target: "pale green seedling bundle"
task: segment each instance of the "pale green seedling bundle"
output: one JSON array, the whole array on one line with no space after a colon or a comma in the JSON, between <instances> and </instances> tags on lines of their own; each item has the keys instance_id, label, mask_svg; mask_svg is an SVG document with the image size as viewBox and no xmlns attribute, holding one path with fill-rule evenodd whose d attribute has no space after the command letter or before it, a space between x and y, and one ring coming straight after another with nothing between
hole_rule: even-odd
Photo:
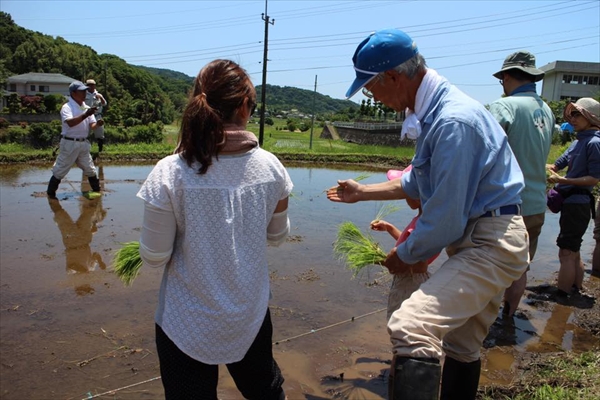
<instances>
[{"instance_id":1,"label":"pale green seedling bundle","mask_svg":"<svg viewBox=\"0 0 600 400\"><path fill-rule=\"evenodd\" d=\"M364 234L354 223L346 221L339 226L337 239L334 243L334 252L339 260L343 261L352 272L355 278L365 266L381 264L386 258L387 254L369 234ZM380 220L393 213L397 212L401 207L391 202L386 202L381 205L376 215L375 220Z\"/></svg>"},{"instance_id":2,"label":"pale green seedling bundle","mask_svg":"<svg viewBox=\"0 0 600 400\"><path fill-rule=\"evenodd\" d=\"M139 241L125 242L120 249L116 251L113 260L113 269L115 273L126 286L130 286L139 273L143 262L141 259L139 252Z\"/></svg>"},{"instance_id":3,"label":"pale green seedling bundle","mask_svg":"<svg viewBox=\"0 0 600 400\"><path fill-rule=\"evenodd\" d=\"M387 253L382 250L378 243L374 241L370 234L365 235L354 223L346 221L339 226L338 235L333 248L334 252L338 258L346 264L347 268L353 272L353 277L356 277L365 266L381 264L387 257Z\"/></svg>"}]
</instances>

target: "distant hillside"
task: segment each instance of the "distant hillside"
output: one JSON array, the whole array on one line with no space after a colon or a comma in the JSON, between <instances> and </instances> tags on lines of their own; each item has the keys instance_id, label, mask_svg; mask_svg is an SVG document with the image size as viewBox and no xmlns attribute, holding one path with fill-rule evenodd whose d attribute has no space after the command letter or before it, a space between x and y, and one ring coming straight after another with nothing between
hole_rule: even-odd
<instances>
[{"instance_id":1,"label":"distant hillside","mask_svg":"<svg viewBox=\"0 0 600 400\"><path fill-rule=\"evenodd\" d=\"M179 80L187 83L191 86L195 78L174 70L157 68L144 66L140 65L135 65L135 67L145 70L151 73L159 76L165 78Z\"/></svg>"},{"instance_id":2,"label":"distant hillside","mask_svg":"<svg viewBox=\"0 0 600 400\"><path fill-rule=\"evenodd\" d=\"M99 91L107 97L109 104L104 117L112 124L125 123L134 124L161 121L169 124L185 106L194 78L173 70L132 65L115 55L109 54L99 54L91 47L67 41L61 37L54 37L20 27L12 19L10 14L0 11L0 87L3 87L8 76L33 72L60 73L84 81L89 78L97 79ZM313 91L290 87L267 85L267 110L273 113L295 109L304 114L313 114ZM360 108L355 102L336 99L317 93L314 99L316 114L334 113ZM257 86L257 98L260 103L261 86Z\"/></svg>"},{"instance_id":3,"label":"distant hillside","mask_svg":"<svg viewBox=\"0 0 600 400\"><path fill-rule=\"evenodd\" d=\"M329 96L318 93L315 94L312 90L301 89L287 86L283 87L274 85L267 84L266 98L267 108L271 112L276 114L280 111L288 111L292 109L296 109L303 114L312 114L313 110L313 97L314 99L314 109L316 114L321 114L336 113L350 108L359 109L359 105L349 100L334 99ZM261 97L262 85L256 86L258 102L260 102Z\"/></svg>"},{"instance_id":4,"label":"distant hillside","mask_svg":"<svg viewBox=\"0 0 600 400\"><path fill-rule=\"evenodd\" d=\"M267 92L266 101L268 110L275 114L282 111L288 111L295 109L304 114L312 114L313 110L313 96L314 98L314 108L317 114L336 113L349 108L360 108L357 104L349 100L345 100L335 99L319 93L314 94L314 91L285 86L284 87L267 84ZM168 78L170 83L177 81L189 91L195 78L173 70L148 67L144 66L137 66L137 67L164 78ZM257 101L260 102L262 89L262 84L256 87L257 93ZM162 89L174 89L172 85Z\"/></svg>"}]
</instances>

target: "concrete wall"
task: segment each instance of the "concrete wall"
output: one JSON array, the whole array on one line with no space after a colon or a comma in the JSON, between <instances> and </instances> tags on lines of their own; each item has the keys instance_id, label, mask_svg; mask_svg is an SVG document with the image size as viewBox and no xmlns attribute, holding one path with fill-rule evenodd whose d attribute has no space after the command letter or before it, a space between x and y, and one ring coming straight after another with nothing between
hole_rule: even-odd
<instances>
[{"instance_id":1,"label":"concrete wall","mask_svg":"<svg viewBox=\"0 0 600 400\"><path fill-rule=\"evenodd\" d=\"M0 114L0 117L4 118L12 124L16 124L22 122L32 123L45 122L49 122L55 120L60 120L60 113L54 114Z\"/></svg>"},{"instance_id":2,"label":"concrete wall","mask_svg":"<svg viewBox=\"0 0 600 400\"><path fill-rule=\"evenodd\" d=\"M401 129L396 125L391 128L389 124L385 124L389 127L377 129L378 124L370 124L369 129L351 127L346 124L334 124L334 127L326 126L320 136L322 138L329 139L333 139L332 129L341 140L352 143L371 145L381 145L395 147L414 147L415 141L407 139L400 141L400 135Z\"/></svg>"}]
</instances>

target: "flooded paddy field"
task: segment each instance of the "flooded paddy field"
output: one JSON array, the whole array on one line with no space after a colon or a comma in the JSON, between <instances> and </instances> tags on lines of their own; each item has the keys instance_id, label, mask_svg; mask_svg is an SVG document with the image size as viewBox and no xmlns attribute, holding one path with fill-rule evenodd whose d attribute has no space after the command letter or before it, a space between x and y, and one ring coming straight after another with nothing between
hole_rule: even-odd
<instances>
[{"instance_id":1,"label":"flooded paddy field","mask_svg":"<svg viewBox=\"0 0 600 400\"><path fill-rule=\"evenodd\" d=\"M135 195L153 165L99 165L104 195L91 201L80 194L90 188L76 167L62 182L57 194L59 201L49 201L44 194L51 171L49 166L1 166L0 173L0 398L4 399L159 399L164 398L154 340L154 317L161 270L144 268L132 287L125 287L111 271L112 255L122 242L138 240L144 205ZM385 171L346 170L288 166L295 185L289 208L292 230L286 244L268 250L273 298L270 304L274 329L274 353L285 378L284 387L289 399L386 399L387 371L392 356L384 319L390 278L377 266L355 279L333 255L332 248L340 222L351 221L365 231L383 203L368 202L349 205L328 202L324 191L338 180L369 173L366 184L386 180ZM555 239L558 232L558 215L548 213L529 276L528 289L515 318L509 321L498 320L485 343L481 384L510 383L524 354L567 350L584 351L598 344L598 337L575 322L576 311L598 309L594 299L572 304L559 304L554 300L553 289L559 264ZM590 225L581 251L586 266L585 287L598 287L599 280L589 276L593 240ZM224 400L241 398L224 368L219 385L219 397ZM400 211L385 218L402 229L416 213L399 201ZM385 233L371 233L388 250L395 241ZM444 253L431 266L434 272L446 258Z\"/></svg>"}]
</instances>

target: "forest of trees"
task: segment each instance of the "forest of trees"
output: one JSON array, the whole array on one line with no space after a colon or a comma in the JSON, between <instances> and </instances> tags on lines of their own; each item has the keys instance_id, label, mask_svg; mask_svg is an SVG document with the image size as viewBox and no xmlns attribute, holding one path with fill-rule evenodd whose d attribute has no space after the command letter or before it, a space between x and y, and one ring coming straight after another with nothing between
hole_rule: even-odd
<instances>
[{"instance_id":1,"label":"forest of trees","mask_svg":"<svg viewBox=\"0 0 600 400\"><path fill-rule=\"evenodd\" d=\"M59 73L83 81L91 78L97 80L99 91L108 98L109 105L104 114L107 123L115 125L124 124L129 126L154 122L170 123L179 116L187 101L187 95L193 83L194 78L172 70L131 65L117 56L110 54L99 54L91 47L69 42L61 37L54 37L20 27L12 19L8 13L0 12L0 87L4 87L8 77L32 72ZM358 113L359 106L352 101L335 99L312 91L295 88L267 85L267 111L274 111L295 109L304 114L313 114L313 97L316 114L331 115L339 113L343 115ZM43 104L45 100L41 99L21 99L21 107L25 104ZM257 97L260 101L261 86L257 86ZM11 111L17 101L13 98Z\"/></svg>"}]
</instances>

